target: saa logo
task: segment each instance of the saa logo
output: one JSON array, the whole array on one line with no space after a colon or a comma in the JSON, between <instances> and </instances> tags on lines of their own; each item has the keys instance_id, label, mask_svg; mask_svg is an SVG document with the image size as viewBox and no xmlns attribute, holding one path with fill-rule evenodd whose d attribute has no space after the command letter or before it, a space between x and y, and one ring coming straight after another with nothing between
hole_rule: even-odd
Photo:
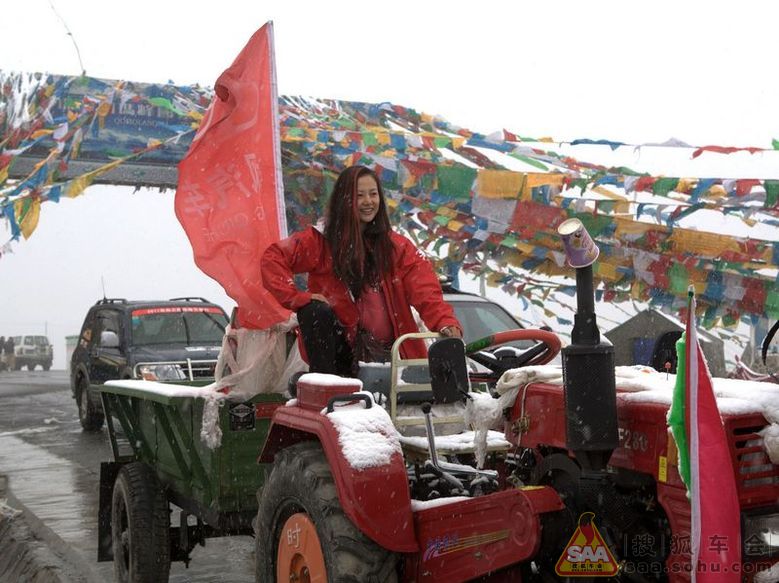
<instances>
[{"instance_id":1,"label":"saa logo","mask_svg":"<svg viewBox=\"0 0 779 583\"><path fill-rule=\"evenodd\" d=\"M585 512L580 516L576 530L564 549L562 554L555 567L555 571L558 576L569 577L585 576L590 577L613 577L619 572L619 566L607 545L605 543L594 522L594 512Z\"/></svg>"}]
</instances>

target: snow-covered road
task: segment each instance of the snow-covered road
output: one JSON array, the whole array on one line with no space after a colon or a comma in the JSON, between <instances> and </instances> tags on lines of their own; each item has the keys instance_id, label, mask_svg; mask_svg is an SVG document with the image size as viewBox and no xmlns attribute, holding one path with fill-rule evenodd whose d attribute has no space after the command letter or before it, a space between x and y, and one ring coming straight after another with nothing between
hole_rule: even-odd
<instances>
[{"instance_id":1,"label":"snow-covered road","mask_svg":"<svg viewBox=\"0 0 779 583\"><path fill-rule=\"evenodd\" d=\"M110 450L105 429L96 434L82 433L75 404L70 395L67 372L62 371L0 372L0 473L9 476L11 490L15 496L68 546L82 558L95 581L113 581L112 563L97 563L97 517L100 461L110 461ZM253 541L249 536L218 539L208 539L206 548L196 547L188 570L182 563L172 563L170 582L235 583L253 581Z\"/></svg>"}]
</instances>

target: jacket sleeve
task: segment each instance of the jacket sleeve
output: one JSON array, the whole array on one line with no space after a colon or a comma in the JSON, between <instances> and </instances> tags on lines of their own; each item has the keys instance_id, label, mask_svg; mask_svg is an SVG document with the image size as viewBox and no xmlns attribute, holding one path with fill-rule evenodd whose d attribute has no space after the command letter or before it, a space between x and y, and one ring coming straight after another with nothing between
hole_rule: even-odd
<instances>
[{"instance_id":1,"label":"jacket sleeve","mask_svg":"<svg viewBox=\"0 0 779 583\"><path fill-rule=\"evenodd\" d=\"M444 301L440 284L433 267L429 260L405 237L400 237L394 241L398 248L397 263L395 267L398 274L402 279L407 301L412 306L418 311L426 326L433 331L439 331L449 326L455 326L462 331L462 327L457 319L451 306Z\"/></svg>"},{"instance_id":2,"label":"jacket sleeve","mask_svg":"<svg viewBox=\"0 0 779 583\"><path fill-rule=\"evenodd\" d=\"M307 229L269 246L264 253L261 262L261 273L264 287L270 292L283 307L295 311L311 302L311 293L299 290L295 284L293 276L299 273L307 273L314 270L321 262L324 240L312 229Z\"/></svg>"}]
</instances>

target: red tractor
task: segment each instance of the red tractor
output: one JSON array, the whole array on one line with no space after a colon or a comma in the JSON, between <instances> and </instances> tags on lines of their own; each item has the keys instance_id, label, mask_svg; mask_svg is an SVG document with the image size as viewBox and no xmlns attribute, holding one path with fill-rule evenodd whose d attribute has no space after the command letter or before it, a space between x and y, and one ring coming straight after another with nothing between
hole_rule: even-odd
<instances>
[{"instance_id":1,"label":"red tractor","mask_svg":"<svg viewBox=\"0 0 779 583\"><path fill-rule=\"evenodd\" d=\"M521 387L514 403L503 411L503 439L487 445L485 467L476 468L476 449L466 441L434 436L438 428L453 420L433 414L429 405L449 407L469 398L463 344L448 338L430 348L429 361L400 361L394 348L388 392L376 378L363 379L366 391L355 381L308 375L298 381L296 401L277 409L259 461L273 464L258 497L256 528L257 581L365 582L550 581L565 577L613 576L624 581L689 581L690 506L676 467L676 449L666 425L667 404L623 399L615 380L613 346L601 340L595 320L591 266L577 269L578 308L570 345L562 351L563 383L532 382ZM758 569L768 569L779 557L779 470L766 457L758 432L768 424L761 414L723 415L730 445L735 475L742 508L743 564L723 567L740 570L748 581ZM492 370L471 375L471 382L495 381L505 370L548 362L561 348L556 335L542 330L521 330L468 345L469 356ZM424 424L426 437L397 439L381 420L383 414L404 430ZM525 351L488 346L516 339L533 339L538 343ZM379 411L373 392L387 392L389 414ZM429 385L408 372L429 363ZM354 413L354 423L336 422L333 412ZM419 416L398 413L404 400Z\"/></svg>"}]
</instances>

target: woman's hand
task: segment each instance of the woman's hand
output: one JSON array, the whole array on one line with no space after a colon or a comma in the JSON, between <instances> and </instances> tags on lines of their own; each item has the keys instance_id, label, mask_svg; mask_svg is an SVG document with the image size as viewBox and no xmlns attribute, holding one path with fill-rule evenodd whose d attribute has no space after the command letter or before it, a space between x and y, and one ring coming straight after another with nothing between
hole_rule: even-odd
<instances>
[{"instance_id":1,"label":"woman's hand","mask_svg":"<svg viewBox=\"0 0 779 583\"><path fill-rule=\"evenodd\" d=\"M311 300L314 301L314 300L322 302L328 305L330 305L328 300L322 295L320 294L314 293L312 294L311 295Z\"/></svg>"},{"instance_id":2,"label":"woman's hand","mask_svg":"<svg viewBox=\"0 0 779 583\"><path fill-rule=\"evenodd\" d=\"M458 327L454 326L448 326L441 329L439 333L446 337L462 338L462 331Z\"/></svg>"}]
</instances>

